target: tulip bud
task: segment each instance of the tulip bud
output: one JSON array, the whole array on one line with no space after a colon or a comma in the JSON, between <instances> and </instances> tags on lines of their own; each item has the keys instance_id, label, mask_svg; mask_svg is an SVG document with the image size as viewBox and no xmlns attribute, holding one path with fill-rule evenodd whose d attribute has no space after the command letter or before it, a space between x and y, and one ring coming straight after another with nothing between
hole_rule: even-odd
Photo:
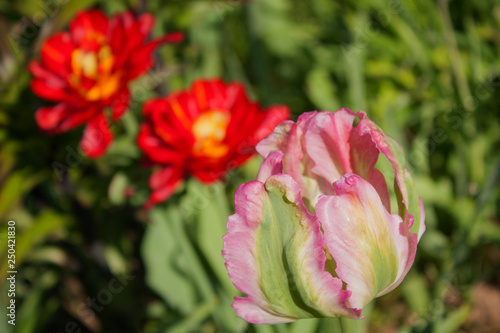
<instances>
[{"instance_id":1,"label":"tulip bud","mask_svg":"<svg viewBox=\"0 0 500 333\"><path fill-rule=\"evenodd\" d=\"M236 213L229 217L223 252L230 279L248 297L236 297L233 305L237 314L252 323L269 324L288 322L302 318L321 317L338 317L359 318L363 307L373 299L389 292L398 286L413 264L418 241L425 229L423 207L405 163L403 151L398 143L367 118L364 112L353 113L350 109L341 109L333 114L329 112L309 112L300 116L297 123L286 121L277 126L272 134L258 144L257 150L264 158L256 181L241 185L235 195ZM392 165L393 174L386 176L394 181L394 192L398 206L392 211L386 177L375 166L380 155ZM353 127L356 116L360 121Z\"/></svg>"}]
</instances>

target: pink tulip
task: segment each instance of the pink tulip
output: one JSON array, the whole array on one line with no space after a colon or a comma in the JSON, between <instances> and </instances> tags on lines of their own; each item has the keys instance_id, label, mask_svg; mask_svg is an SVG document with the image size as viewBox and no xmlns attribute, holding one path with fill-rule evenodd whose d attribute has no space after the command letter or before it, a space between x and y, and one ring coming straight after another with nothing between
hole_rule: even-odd
<instances>
[{"instance_id":1,"label":"pink tulip","mask_svg":"<svg viewBox=\"0 0 500 333\"><path fill-rule=\"evenodd\" d=\"M341 109L333 114L327 111L306 113L300 116L297 123L286 121L277 126L272 134L258 144L257 150L264 158L256 181L241 185L235 195L236 213L229 217L223 252L230 279L248 297L236 297L233 305L238 315L250 322L258 324L272 324L289 322L302 318L325 317L339 317L360 318L362 308L374 298L388 293L399 285L413 264L417 244L425 229L423 205L416 191L411 177L405 166L404 154L400 145L366 117L364 112L355 113L348 109ZM387 160L393 170L383 173L375 167L380 155ZM394 181L393 211L387 181ZM357 117L360 121L353 126Z\"/></svg>"}]
</instances>

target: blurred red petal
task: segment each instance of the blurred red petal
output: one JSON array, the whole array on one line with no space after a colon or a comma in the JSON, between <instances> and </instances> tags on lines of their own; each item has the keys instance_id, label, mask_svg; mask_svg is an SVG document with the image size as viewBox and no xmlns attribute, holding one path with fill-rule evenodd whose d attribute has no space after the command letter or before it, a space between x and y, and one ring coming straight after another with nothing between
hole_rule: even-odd
<instances>
[{"instance_id":1,"label":"blurred red petal","mask_svg":"<svg viewBox=\"0 0 500 333\"><path fill-rule=\"evenodd\" d=\"M126 76L126 80L132 80L136 78L145 72L153 66L153 59L151 58L151 54L154 49L154 45L149 44L149 45L143 47L135 51L137 52L130 53L124 65L127 69Z\"/></svg>"},{"instance_id":2,"label":"blurred red petal","mask_svg":"<svg viewBox=\"0 0 500 333\"><path fill-rule=\"evenodd\" d=\"M162 43L173 43L182 41L184 35L179 32L175 32L158 39L139 47L139 45L144 38L135 41L135 35L130 37L134 40L129 40L129 47L134 48L133 52L128 53L128 58L124 66L128 68L127 79L132 80L146 71L153 66L152 52ZM146 29L140 25L139 29L141 30Z\"/></svg>"},{"instance_id":3,"label":"blurred red petal","mask_svg":"<svg viewBox=\"0 0 500 333\"><path fill-rule=\"evenodd\" d=\"M168 34L160 39L161 43L178 43L183 41L184 39L184 33L177 31Z\"/></svg>"},{"instance_id":4,"label":"blurred red petal","mask_svg":"<svg viewBox=\"0 0 500 333\"><path fill-rule=\"evenodd\" d=\"M64 78L64 77L58 75L45 67L39 62L35 60L32 60L28 66L28 69L35 78L65 82L66 82Z\"/></svg>"},{"instance_id":5,"label":"blurred red petal","mask_svg":"<svg viewBox=\"0 0 500 333\"><path fill-rule=\"evenodd\" d=\"M112 114L111 119L114 121L119 119L125 112L127 110L130 98L130 91L127 87L121 91L113 101L111 105L112 110Z\"/></svg>"},{"instance_id":6,"label":"blurred red petal","mask_svg":"<svg viewBox=\"0 0 500 333\"><path fill-rule=\"evenodd\" d=\"M138 140L138 144L149 160L158 164L181 169L186 176L191 175L205 183L211 183L223 177L227 171L239 166L256 153L255 146L258 141L271 133L276 125L290 116L289 108L282 106L275 106L263 111L257 103L249 101L243 85L239 83L224 84L220 78L211 80L196 80L190 90L175 93L165 98L150 100L144 107L143 114L146 120L142 125Z\"/></svg>"},{"instance_id":7,"label":"blurred red petal","mask_svg":"<svg viewBox=\"0 0 500 333\"><path fill-rule=\"evenodd\" d=\"M145 208L148 209L156 204L164 201L168 199L175 191L182 182L183 176L182 170L176 168L170 167L166 167L157 171L151 175L149 182L151 187L153 191L148 201L145 205Z\"/></svg>"},{"instance_id":8,"label":"blurred red petal","mask_svg":"<svg viewBox=\"0 0 500 333\"><path fill-rule=\"evenodd\" d=\"M225 173L225 168L222 170L218 170L214 168L215 169L207 170L198 170L193 172L193 176L203 183L208 184L212 183L215 181L219 180Z\"/></svg>"},{"instance_id":9,"label":"blurred red petal","mask_svg":"<svg viewBox=\"0 0 500 333\"><path fill-rule=\"evenodd\" d=\"M47 39L43 44L41 48L41 55L42 63L51 71L65 78L69 74L70 68L71 54L75 47L67 31L62 33L58 33Z\"/></svg>"},{"instance_id":10,"label":"blurred red petal","mask_svg":"<svg viewBox=\"0 0 500 333\"><path fill-rule=\"evenodd\" d=\"M213 80L206 80L202 81L205 91L207 103L206 109L216 110L214 109L226 109L227 103L226 99L227 95L226 87L221 79L215 79Z\"/></svg>"},{"instance_id":11,"label":"blurred red petal","mask_svg":"<svg viewBox=\"0 0 500 333\"><path fill-rule=\"evenodd\" d=\"M129 57L141 48L147 36L144 32L148 29L151 30L154 20L149 14L144 14L138 19L133 15L131 11L126 11L126 12L118 14L110 21L110 28L108 32L108 36L115 58L117 68L124 67Z\"/></svg>"},{"instance_id":12,"label":"blurred red petal","mask_svg":"<svg viewBox=\"0 0 500 333\"><path fill-rule=\"evenodd\" d=\"M278 124L286 120L290 117L290 111L288 107L282 105L270 106L266 111L265 117L255 133L254 134L254 138L255 144L269 135L274 129Z\"/></svg>"},{"instance_id":13,"label":"blurred red petal","mask_svg":"<svg viewBox=\"0 0 500 333\"><path fill-rule=\"evenodd\" d=\"M134 14L129 10L128 10L124 12L116 15L113 19L115 19L119 21L122 25L125 30L130 30L134 28L134 25L136 21Z\"/></svg>"},{"instance_id":14,"label":"blurred red petal","mask_svg":"<svg viewBox=\"0 0 500 333\"><path fill-rule=\"evenodd\" d=\"M33 79L31 82L31 88L33 92L39 96L48 100L55 101L61 101L66 99L70 96L66 90L66 85L64 81L50 80Z\"/></svg>"},{"instance_id":15,"label":"blurred red petal","mask_svg":"<svg viewBox=\"0 0 500 333\"><path fill-rule=\"evenodd\" d=\"M86 155L92 158L96 158L102 155L106 150L109 145L113 140L113 137L104 114L101 113L89 121L84 131L82 140L80 143L82 149Z\"/></svg>"},{"instance_id":16,"label":"blurred red petal","mask_svg":"<svg viewBox=\"0 0 500 333\"><path fill-rule=\"evenodd\" d=\"M142 124L137 140L138 145L143 152L148 156L151 161L162 164L182 165L186 157L185 151L176 149L167 145L164 141L160 140L157 136L153 135L150 126L147 124Z\"/></svg>"},{"instance_id":17,"label":"blurred red petal","mask_svg":"<svg viewBox=\"0 0 500 333\"><path fill-rule=\"evenodd\" d=\"M86 11L79 12L74 19L70 22L70 32L73 39L76 44L79 44L85 41L91 41L96 38L101 38L105 37L107 32L109 21L107 17L99 10L94 9Z\"/></svg>"},{"instance_id":18,"label":"blurred red petal","mask_svg":"<svg viewBox=\"0 0 500 333\"><path fill-rule=\"evenodd\" d=\"M71 129L86 122L87 122L96 117L102 112L102 106L94 103L95 104L86 104L79 106L71 104L68 104L68 108L69 112L61 122L59 129L59 131L63 132Z\"/></svg>"},{"instance_id":19,"label":"blurred red petal","mask_svg":"<svg viewBox=\"0 0 500 333\"><path fill-rule=\"evenodd\" d=\"M144 13L138 18L139 32L143 35L145 36L149 35L154 25L154 16L149 13Z\"/></svg>"},{"instance_id":20,"label":"blurred red petal","mask_svg":"<svg viewBox=\"0 0 500 333\"><path fill-rule=\"evenodd\" d=\"M35 114L35 118L39 127L43 130L56 133L64 132L92 119L101 112L102 108L97 105L77 106L66 103L60 103L54 106L39 108Z\"/></svg>"},{"instance_id":21,"label":"blurred red petal","mask_svg":"<svg viewBox=\"0 0 500 333\"><path fill-rule=\"evenodd\" d=\"M55 106L49 107L43 107L38 109L35 114L35 118L38 125L41 129L48 131L57 131L59 125L62 120L67 115L68 111L67 104L61 103Z\"/></svg>"},{"instance_id":22,"label":"blurred red petal","mask_svg":"<svg viewBox=\"0 0 500 333\"><path fill-rule=\"evenodd\" d=\"M145 109L151 111L145 111L145 114L149 114L152 131L167 144L181 150L190 150L194 140L191 130L192 123L190 121L187 117L184 110L178 101L176 95L174 95L168 99L161 99L152 101L146 104Z\"/></svg>"}]
</instances>

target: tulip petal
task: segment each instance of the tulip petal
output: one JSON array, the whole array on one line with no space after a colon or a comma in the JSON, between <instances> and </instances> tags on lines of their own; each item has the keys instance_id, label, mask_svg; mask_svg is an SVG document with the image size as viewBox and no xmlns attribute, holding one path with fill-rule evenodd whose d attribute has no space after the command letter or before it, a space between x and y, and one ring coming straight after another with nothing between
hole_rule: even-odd
<instances>
[{"instance_id":1,"label":"tulip petal","mask_svg":"<svg viewBox=\"0 0 500 333\"><path fill-rule=\"evenodd\" d=\"M422 236L426 229L425 222L424 224L425 217L425 213L424 206L423 202L421 198L419 198L420 210L420 223L418 231L418 240L420 240Z\"/></svg>"},{"instance_id":2,"label":"tulip petal","mask_svg":"<svg viewBox=\"0 0 500 333\"><path fill-rule=\"evenodd\" d=\"M369 178L368 180L377 191L381 199L384 206L388 212L391 212L390 202L390 198L386 180L382 172L377 169L373 169L370 173Z\"/></svg>"},{"instance_id":3,"label":"tulip petal","mask_svg":"<svg viewBox=\"0 0 500 333\"><path fill-rule=\"evenodd\" d=\"M280 151L274 151L266 158L265 158L260 167L258 173L256 180L261 182L265 182L268 178L272 176L283 172L283 165L282 161L283 157L283 153Z\"/></svg>"},{"instance_id":4,"label":"tulip petal","mask_svg":"<svg viewBox=\"0 0 500 333\"><path fill-rule=\"evenodd\" d=\"M353 318L359 318L360 310L350 308L346 305L351 292L342 289L342 281L325 270L326 256L324 250L325 246L317 217L309 214L302 201L300 187L289 175L279 174L269 178L264 184L257 180L240 186L235 195L236 213L230 217L227 225L228 233L224 238L224 248L223 253L230 278L238 289L247 295L247 298L236 297L233 305L238 315L250 322L261 324L271 324L289 322L302 318L343 316Z\"/></svg>"},{"instance_id":5,"label":"tulip petal","mask_svg":"<svg viewBox=\"0 0 500 333\"><path fill-rule=\"evenodd\" d=\"M374 187L360 176L352 174L347 174L333 184L336 196L322 196L318 201L316 212L321 222L326 244L337 265L336 273L347 285L347 290L351 291L352 295L349 301L350 306L362 308L374 298L382 295L392 290L400 283L413 263L416 251L417 235L410 232L400 216L396 214L392 215L388 213Z\"/></svg>"},{"instance_id":6,"label":"tulip petal","mask_svg":"<svg viewBox=\"0 0 500 333\"><path fill-rule=\"evenodd\" d=\"M277 125L273 132L267 137L258 143L256 147L257 152L265 159L272 151L281 150L283 151L284 145L288 140L289 134L292 128L297 125L291 120L287 120Z\"/></svg>"},{"instance_id":7,"label":"tulip petal","mask_svg":"<svg viewBox=\"0 0 500 333\"><path fill-rule=\"evenodd\" d=\"M309 129L309 123L313 121L320 113L316 112L309 112L301 115L298 119L296 124L291 121L285 121L279 124L275 129L273 133L259 143L256 148L259 153L264 157L268 156L271 151L280 150L284 153L283 162L284 172L291 175L300 186L302 190L303 199L310 212L314 213L314 207L320 194L334 194L331 182L315 173L312 170L315 164L309 155L306 149L305 138ZM333 115L328 112L324 112L331 116Z\"/></svg>"},{"instance_id":8,"label":"tulip petal","mask_svg":"<svg viewBox=\"0 0 500 333\"><path fill-rule=\"evenodd\" d=\"M303 133L306 122L310 115L307 113L300 116L296 124L291 121L284 121L277 126L273 132L266 138L259 142L256 148L257 152L266 159L273 151L281 151L283 154L283 167L284 173L291 175L298 184L302 190L302 196L311 212L312 212L318 195L318 182L311 178L311 174L303 171L308 170L305 165L309 165L311 162L308 156L304 154L302 145Z\"/></svg>"},{"instance_id":9,"label":"tulip petal","mask_svg":"<svg viewBox=\"0 0 500 333\"><path fill-rule=\"evenodd\" d=\"M305 144L307 153L314 162L312 172L327 180L330 184L337 180L344 174L353 172L351 167L349 138L356 115L349 109L340 109L333 114L327 111L319 112L308 122L307 129L305 133Z\"/></svg>"},{"instance_id":10,"label":"tulip petal","mask_svg":"<svg viewBox=\"0 0 500 333\"><path fill-rule=\"evenodd\" d=\"M286 120L277 125L273 132L259 143L256 147L257 152L264 158L268 156L271 151L281 150L286 156L287 148L290 144L291 131L296 131L298 137L294 140L294 144L299 145L301 144L303 132L306 126L308 120L318 113L314 111L301 114L298 118L297 124L290 120ZM296 130L292 128L297 127Z\"/></svg>"},{"instance_id":11,"label":"tulip petal","mask_svg":"<svg viewBox=\"0 0 500 333\"><path fill-rule=\"evenodd\" d=\"M96 158L100 156L104 153L111 142L112 142L113 138L112 134L110 130L105 116L101 113L88 122L84 132L82 140L80 144L82 149L86 155L92 158Z\"/></svg>"},{"instance_id":12,"label":"tulip petal","mask_svg":"<svg viewBox=\"0 0 500 333\"><path fill-rule=\"evenodd\" d=\"M393 138L382 131L377 125L367 118L362 113L360 122L356 127L356 131L352 133L359 138L351 141L359 141L353 144L357 148L352 150L359 155L355 158L360 162L367 159L367 150L375 150L383 154L390 161L395 173L395 190L399 205L399 213L403 218L406 224L410 227L412 232L421 235L425 229L423 210L423 206L417 192L411 176L407 168L403 150L400 144ZM364 150L359 147L365 146ZM375 162L364 162L370 164Z\"/></svg>"}]
</instances>

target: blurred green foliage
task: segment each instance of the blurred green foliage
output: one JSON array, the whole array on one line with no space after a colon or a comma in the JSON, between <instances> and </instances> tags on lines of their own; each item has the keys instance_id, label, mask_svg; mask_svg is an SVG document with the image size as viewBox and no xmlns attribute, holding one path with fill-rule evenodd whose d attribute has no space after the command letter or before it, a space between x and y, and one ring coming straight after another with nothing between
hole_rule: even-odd
<instances>
[{"instance_id":1,"label":"blurred green foliage","mask_svg":"<svg viewBox=\"0 0 500 333\"><path fill-rule=\"evenodd\" d=\"M0 319L0 332L64 332L79 329L83 332L333 332L498 332L500 323L483 314L497 312L498 307L477 312L478 305L500 293L500 60L500 1L365 0L355 1L244 0L150 1L41 0L17 1L0 0L0 278L3 284L0 307L6 306L6 233L8 220L16 220L17 250L17 324L15 328ZM147 180L150 170L140 166L140 153L135 144L142 104L147 99L186 87L197 77L217 77L244 82L253 96L264 105L288 104L296 115L311 110L362 109L404 147L414 179L425 204L427 230L418 248L416 263L399 289L373 302L362 321L338 320L304 320L289 325L253 326L236 317L230 305L236 291L228 279L220 253L227 215L233 211L232 196L239 183L254 179L259 162L257 158L227 176L225 182L208 187L191 180L171 200L147 213L140 208L148 194ZM49 137L39 131L33 117L35 110L46 103L30 92L27 63L37 57L42 40L64 27L78 9L95 6L110 14L131 8L137 12L150 11L156 18L154 37L175 30L186 31L185 43L160 48L156 55L157 65L133 84L130 111L112 129L117 138L108 153L97 161L86 159L77 146L83 129ZM478 285L487 285L491 293L486 295L476 292Z\"/></svg>"}]
</instances>

